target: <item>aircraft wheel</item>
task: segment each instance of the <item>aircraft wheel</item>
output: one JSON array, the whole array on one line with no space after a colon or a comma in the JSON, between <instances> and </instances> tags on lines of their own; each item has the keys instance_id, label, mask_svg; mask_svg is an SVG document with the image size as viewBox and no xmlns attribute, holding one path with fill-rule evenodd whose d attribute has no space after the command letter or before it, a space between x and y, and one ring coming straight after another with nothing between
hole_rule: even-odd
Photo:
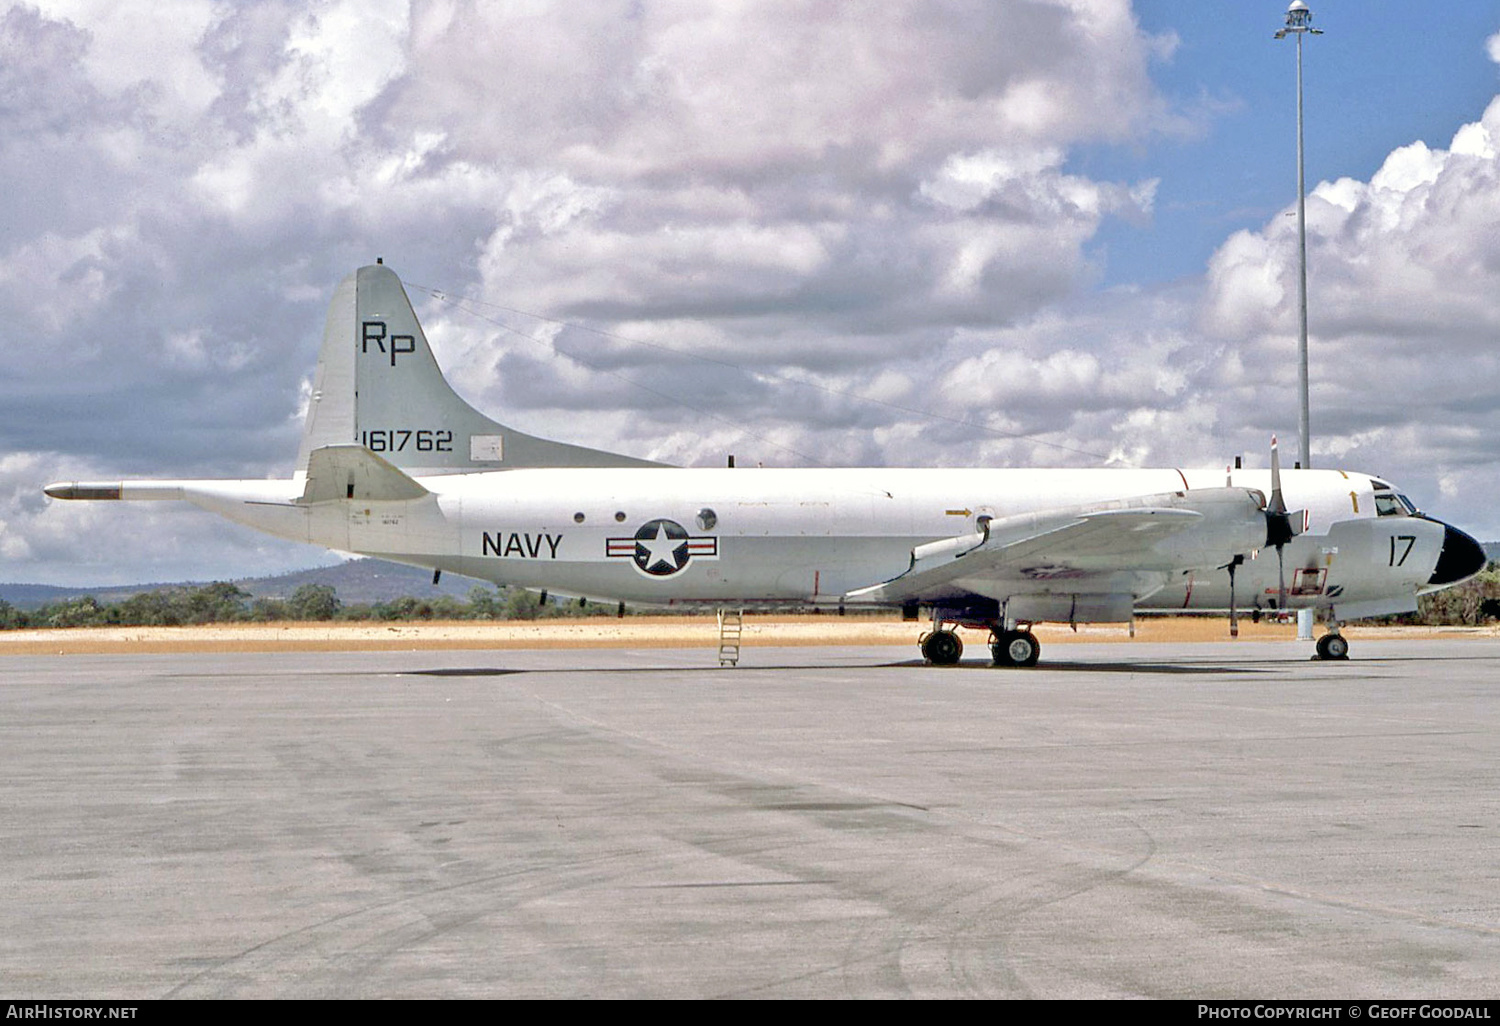
<instances>
[{"instance_id":1,"label":"aircraft wheel","mask_svg":"<svg viewBox=\"0 0 1500 1026\"><path fill-rule=\"evenodd\" d=\"M1317 655L1319 659L1336 661L1348 659L1349 643L1342 635L1330 633L1321 637L1316 644Z\"/></svg>"},{"instance_id":2,"label":"aircraft wheel","mask_svg":"<svg viewBox=\"0 0 1500 1026\"><path fill-rule=\"evenodd\" d=\"M959 662L962 652L962 643L954 631L938 630L926 635L920 643L921 652L930 664L943 666L953 665Z\"/></svg>"},{"instance_id":3,"label":"aircraft wheel","mask_svg":"<svg viewBox=\"0 0 1500 1026\"><path fill-rule=\"evenodd\" d=\"M1040 644L1030 631L1008 631L998 635L997 640L990 646L995 666L1033 667L1038 661L1040 653Z\"/></svg>"}]
</instances>

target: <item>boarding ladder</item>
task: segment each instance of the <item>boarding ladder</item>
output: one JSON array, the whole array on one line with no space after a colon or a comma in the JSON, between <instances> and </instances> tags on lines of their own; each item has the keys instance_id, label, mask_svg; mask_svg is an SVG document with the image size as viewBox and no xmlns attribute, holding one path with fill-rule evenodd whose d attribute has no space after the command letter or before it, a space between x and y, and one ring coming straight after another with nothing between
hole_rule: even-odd
<instances>
[{"instance_id":1,"label":"boarding ladder","mask_svg":"<svg viewBox=\"0 0 1500 1026\"><path fill-rule=\"evenodd\" d=\"M739 660L743 627L743 609L729 609L719 608L717 613L719 632L719 644L718 657L721 666L735 666Z\"/></svg>"}]
</instances>

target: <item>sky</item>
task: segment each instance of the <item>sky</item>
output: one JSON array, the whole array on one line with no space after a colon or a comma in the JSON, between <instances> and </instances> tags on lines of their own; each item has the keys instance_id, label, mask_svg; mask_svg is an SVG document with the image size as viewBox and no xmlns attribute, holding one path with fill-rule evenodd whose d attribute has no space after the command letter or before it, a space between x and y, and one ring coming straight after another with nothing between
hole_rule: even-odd
<instances>
[{"instance_id":1,"label":"sky","mask_svg":"<svg viewBox=\"0 0 1500 1026\"><path fill-rule=\"evenodd\" d=\"M1224 466L1236 455L1263 467L1272 433L1296 450L1295 42L1273 38L1286 8L1279 0L933 0L597 2L74 0L0 3L0 164L9 215L0 220L0 579L69 585L242 578L328 561L322 550L269 539L182 504L55 503L40 493L49 480L289 476L329 296L342 276L379 256L403 278L449 380L484 412L531 433L685 465L835 466ZM1320 0L1304 51L1313 464L1387 475L1426 510L1488 540L1500 529L1500 0L1421 5L1373 0Z\"/></svg>"}]
</instances>

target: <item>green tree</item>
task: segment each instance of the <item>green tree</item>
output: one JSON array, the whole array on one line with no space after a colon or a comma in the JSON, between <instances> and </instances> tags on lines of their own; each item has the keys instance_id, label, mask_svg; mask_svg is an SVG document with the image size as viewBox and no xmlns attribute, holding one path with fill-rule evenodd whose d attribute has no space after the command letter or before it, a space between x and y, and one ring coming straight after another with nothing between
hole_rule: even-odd
<instances>
[{"instance_id":1,"label":"green tree","mask_svg":"<svg viewBox=\"0 0 1500 1026\"><path fill-rule=\"evenodd\" d=\"M188 591L182 597L185 623L198 624L236 621L244 618L249 594L232 583L215 582L208 585Z\"/></svg>"},{"instance_id":2,"label":"green tree","mask_svg":"<svg viewBox=\"0 0 1500 1026\"><path fill-rule=\"evenodd\" d=\"M156 590L136 594L110 607L108 611L109 622L135 626L176 626L184 623L184 610L171 591Z\"/></svg>"},{"instance_id":3,"label":"green tree","mask_svg":"<svg viewBox=\"0 0 1500 1026\"><path fill-rule=\"evenodd\" d=\"M83 596L44 607L39 613L48 627L82 627L103 625L107 623L106 612L93 596Z\"/></svg>"},{"instance_id":4,"label":"green tree","mask_svg":"<svg viewBox=\"0 0 1500 1026\"><path fill-rule=\"evenodd\" d=\"M354 604L341 606L336 618L342 621L367 621L376 618L373 608L369 604L358 603Z\"/></svg>"},{"instance_id":5,"label":"green tree","mask_svg":"<svg viewBox=\"0 0 1500 1026\"><path fill-rule=\"evenodd\" d=\"M472 613L468 604L452 596L442 595L431 600L430 604L433 618L443 620L455 620L468 619L472 617Z\"/></svg>"},{"instance_id":6,"label":"green tree","mask_svg":"<svg viewBox=\"0 0 1500 1026\"><path fill-rule=\"evenodd\" d=\"M286 603L287 613L293 618L299 620L331 620L337 615L341 605L336 593L336 589L329 585L315 584L304 584L296 589Z\"/></svg>"},{"instance_id":7,"label":"green tree","mask_svg":"<svg viewBox=\"0 0 1500 1026\"><path fill-rule=\"evenodd\" d=\"M468 594L469 616L476 619L497 619L503 615L503 608L500 592L496 589L480 584L472 587Z\"/></svg>"},{"instance_id":8,"label":"green tree","mask_svg":"<svg viewBox=\"0 0 1500 1026\"><path fill-rule=\"evenodd\" d=\"M388 602L377 603L373 608L375 616L382 620L392 621L429 620L433 618L433 608L428 601L410 596L405 596Z\"/></svg>"},{"instance_id":9,"label":"green tree","mask_svg":"<svg viewBox=\"0 0 1500 1026\"><path fill-rule=\"evenodd\" d=\"M291 618L286 601L278 598L256 598L251 602L249 611L247 615L250 620L260 622L268 622L286 620Z\"/></svg>"},{"instance_id":10,"label":"green tree","mask_svg":"<svg viewBox=\"0 0 1500 1026\"><path fill-rule=\"evenodd\" d=\"M0 629L17 629L29 626L29 619L24 611L17 609L7 601L0 599Z\"/></svg>"},{"instance_id":11,"label":"green tree","mask_svg":"<svg viewBox=\"0 0 1500 1026\"><path fill-rule=\"evenodd\" d=\"M539 595L522 588L510 589L506 597L502 615L506 619L517 619L528 620L546 617L551 615L550 607L542 605Z\"/></svg>"},{"instance_id":12,"label":"green tree","mask_svg":"<svg viewBox=\"0 0 1500 1026\"><path fill-rule=\"evenodd\" d=\"M1458 585L1420 597L1418 613L1410 619L1418 624L1437 625L1480 625L1491 615L1500 596L1500 563L1491 562L1482 572L1475 577Z\"/></svg>"}]
</instances>

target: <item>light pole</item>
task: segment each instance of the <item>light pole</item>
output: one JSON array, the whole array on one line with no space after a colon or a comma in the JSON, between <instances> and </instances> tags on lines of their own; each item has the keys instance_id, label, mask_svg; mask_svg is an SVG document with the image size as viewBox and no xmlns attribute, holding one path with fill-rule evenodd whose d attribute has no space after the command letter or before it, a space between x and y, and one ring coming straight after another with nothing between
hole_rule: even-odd
<instances>
[{"instance_id":1,"label":"light pole","mask_svg":"<svg viewBox=\"0 0 1500 1026\"><path fill-rule=\"evenodd\" d=\"M1286 12L1286 26L1275 33L1275 39L1283 39L1289 34L1295 35L1297 43L1297 168L1299 267L1299 429L1300 438L1299 466L1311 469L1310 450L1309 377L1307 312L1307 274L1303 135L1302 38L1304 34L1321 34L1321 30L1311 27L1312 15L1304 0L1293 0ZM1298 638L1303 640L1312 638L1313 609L1302 609L1298 611Z\"/></svg>"},{"instance_id":2,"label":"light pole","mask_svg":"<svg viewBox=\"0 0 1500 1026\"><path fill-rule=\"evenodd\" d=\"M1303 136L1302 67L1302 35L1307 34L1322 34L1322 30L1311 27L1312 15L1304 0L1293 0L1286 12L1286 26L1275 33L1275 39L1283 39L1289 34L1295 35L1297 46L1297 181L1298 203L1297 212L1300 262L1299 271L1299 431L1300 437L1299 466L1310 469L1310 435L1307 306L1307 273Z\"/></svg>"}]
</instances>

